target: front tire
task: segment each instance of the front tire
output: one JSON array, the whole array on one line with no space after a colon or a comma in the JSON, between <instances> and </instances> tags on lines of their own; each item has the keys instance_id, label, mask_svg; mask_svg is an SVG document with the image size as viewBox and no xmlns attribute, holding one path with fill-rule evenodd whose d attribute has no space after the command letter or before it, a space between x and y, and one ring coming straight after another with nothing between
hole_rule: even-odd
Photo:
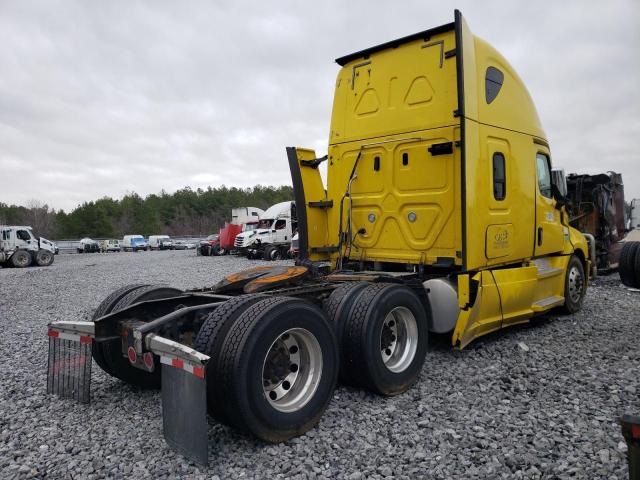
<instances>
[{"instance_id":1,"label":"front tire","mask_svg":"<svg viewBox=\"0 0 640 480\"><path fill-rule=\"evenodd\" d=\"M392 396L402 393L415 383L424 363L428 342L428 324L425 310L418 296L406 286L395 284L372 284L362 290L353 305L346 321L341 348L343 359L342 366L351 385L363 387L375 393L387 396Z\"/></svg>"},{"instance_id":2,"label":"front tire","mask_svg":"<svg viewBox=\"0 0 640 480\"><path fill-rule=\"evenodd\" d=\"M304 433L317 424L332 396L336 384L338 369L338 352L334 334L322 310L305 300L283 297L272 297L255 303L240 316L230 329L221 351L217 374L213 376L218 388L225 393L224 412L226 417L234 426L246 431L267 442L281 442Z\"/></svg>"},{"instance_id":3,"label":"front tire","mask_svg":"<svg viewBox=\"0 0 640 480\"><path fill-rule=\"evenodd\" d=\"M570 314L576 313L581 309L587 287L583 264L575 255L572 255L567 266L565 277L564 295L565 299L565 303L562 309L565 313Z\"/></svg>"},{"instance_id":4,"label":"front tire","mask_svg":"<svg viewBox=\"0 0 640 480\"><path fill-rule=\"evenodd\" d=\"M275 247L272 245L267 245L264 250L263 255L263 259L267 261L271 261L275 250Z\"/></svg>"}]
</instances>

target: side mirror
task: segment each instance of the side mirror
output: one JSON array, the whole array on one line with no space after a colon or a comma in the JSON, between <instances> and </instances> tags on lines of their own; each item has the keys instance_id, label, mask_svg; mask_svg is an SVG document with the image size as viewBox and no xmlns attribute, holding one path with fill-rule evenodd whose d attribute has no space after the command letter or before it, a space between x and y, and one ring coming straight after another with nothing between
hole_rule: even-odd
<instances>
[{"instance_id":1,"label":"side mirror","mask_svg":"<svg viewBox=\"0 0 640 480\"><path fill-rule=\"evenodd\" d=\"M553 199L556 200L556 208L560 209L563 207L570 207L570 201L567 197L563 196L555 183L551 183L551 190Z\"/></svg>"}]
</instances>

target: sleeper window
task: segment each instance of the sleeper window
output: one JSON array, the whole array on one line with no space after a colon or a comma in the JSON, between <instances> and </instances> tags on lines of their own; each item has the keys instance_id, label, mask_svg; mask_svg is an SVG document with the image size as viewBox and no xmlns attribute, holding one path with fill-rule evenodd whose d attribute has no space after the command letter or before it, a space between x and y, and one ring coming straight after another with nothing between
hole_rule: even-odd
<instances>
[{"instance_id":1,"label":"sleeper window","mask_svg":"<svg viewBox=\"0 0 640 480\"><path fill-rule=\"evenodd\" d=\"M506 171L505 158L502 153L497 152L493 154L493 195L496 200L503 200L506 196Z\"/></svg>"},{"instance_id":2,"label":"sleeper window","mask_svg":"<svg viewBox=\"0 0 640 480\"><path fill-rule=\"evenodd\" d=\"M485 76L485 99L487 104L492 103L497 96L503 84L504 78L504 74L498 69L491 66L487 68Z\"/></svg>"}]
</instances>

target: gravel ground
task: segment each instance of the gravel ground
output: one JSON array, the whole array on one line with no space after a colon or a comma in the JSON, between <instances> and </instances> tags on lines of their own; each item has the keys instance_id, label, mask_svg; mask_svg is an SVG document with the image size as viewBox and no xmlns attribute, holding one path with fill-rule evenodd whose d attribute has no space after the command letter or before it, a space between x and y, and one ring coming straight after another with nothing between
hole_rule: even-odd
<instances>
[{"instance_id":1,"label":"gravel ground","mask_svg":"<svg viewBox=\"0 0 640 480\"><path fill-rule=\"evenodd\" d=\"M419 383L405 394L388 399L340 386L318 427L301 437L280 445L267 445L211 422L209 431L210 469L202 470L170 449L163 439L159 392L139 392L106 375L94 363L91 405L80 405L45 394L47 350L46 324L51 321L85 319L109 292L126 283L155 282L186 288L213 284L223 275L260 263L229 257L197 257L193 251L107 254L61 255L50 268L0 269L0 320L4 333L0 339L0 478L273 478L280 477L319 478L580 478L627 479L626 448L616 419L624 412L640 413L640 348L640 294L621 287L617 275L598 279L591 285L582 312L573 316L550 315L479 340L461 352L450 349L443 338L433 340Z\"/></svg>"}]
</instances>

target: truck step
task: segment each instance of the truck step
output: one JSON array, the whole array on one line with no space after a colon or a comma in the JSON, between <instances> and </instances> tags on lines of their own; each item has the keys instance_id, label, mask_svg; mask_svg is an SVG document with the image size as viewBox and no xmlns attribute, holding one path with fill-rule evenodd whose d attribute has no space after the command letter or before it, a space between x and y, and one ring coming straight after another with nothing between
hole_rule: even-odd
<instances>
[{"instance_id":1,"label":"truck step","mask_svg":"<svg viewBox=\"0 0 640 480\"><path fill-rule=\"evenodd\" d=\"M562 305L565 299L561 296L552 296L539 300L531 305L534 312L541 312L553 307Z\"/></svg>"},{"instance_id":2,"label":"truck step","mask_svg":"<svg viewBox=\"0 0 640 480\"><path fill-rule=\"evenodd\" d=\"M564 270L561 268L557 268L550 265L547 261L543 260L534 260L533 262L537 268L537 278L542 279L549 278L561 274Z\"/></svg>"}]
</instances>

